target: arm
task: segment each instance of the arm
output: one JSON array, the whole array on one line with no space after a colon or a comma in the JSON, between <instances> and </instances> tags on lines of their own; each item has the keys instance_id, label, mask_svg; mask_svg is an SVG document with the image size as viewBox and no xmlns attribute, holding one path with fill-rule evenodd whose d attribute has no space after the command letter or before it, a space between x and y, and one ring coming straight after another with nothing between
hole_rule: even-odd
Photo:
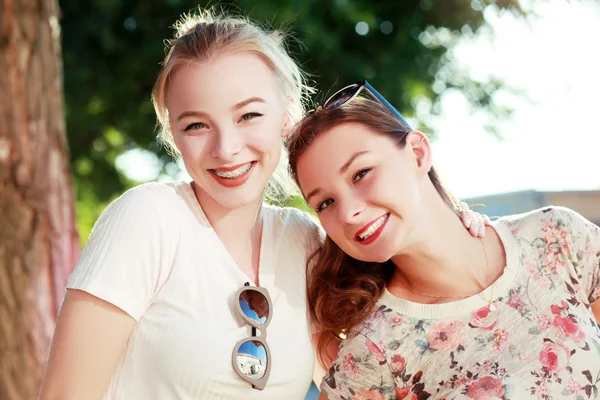
<instances>
[{"instance_id":1,"label":"arm","mask_svg":"<svg viewBox=\"0 0 600 400\"><path fill-rule=\"evenodd\" d=\"M333 399L368 398L375 398L383 400L396 399L397 389L392 371L384 355L374 343L364 336L354 333L342 342L336 359L324 378L320 386L321 392L321 398Z\"/></svg>"},{"instance_id":2,"label":"arm","mask_svg":"<svg viewBox=\"0 0 600 400\"><path fill-rule=\"evenodd\" d=\"M318 355L318 346L319 340L322 335L322 332L312 333L312 339L313 349L315 356L315 362L313 376L313 380L317 386L319 385L326 374L327 370L336 358L338 352L339 346L339 341L329 341L325 350L324 359L324 366L320 361Z\"/></svg>"},{"instance_id":3,"label":"arm","mask_svg":"<svg viewBox=\"0 0 600 400\"><path fill-rule=\"evenodd\" d=\"M172 248L170 240L176 230L166 225L164 214L156 210L165 198L153 187L139 187L128 192L109 205L97 221L67 285L67 293L59 314L40 396L41 400L101 399L106 391L131 334L135 326L151 303L157 291L166 280L172 260ZM165 209L172 206L167 203ZM156 207L154 201L160 202Z\"/></svg>"},{"instance_id":4,"label":"arm","mask_svg":"<svg viewBox=\"0 0 600 400\"><path fill-rule=\"evenodd\" d=\"M592 223L576 212L563 207L554 207L558 219L556 222L558 230L565 229L569 231L571 238L573 247L570 251L581 286L581 294L585 302L590 304L592 312L595 318L597 323L600 323L600 228Z\"/></svg>"},{"instance_id":5,"label":"arm","mask_svg":"<svg viewBox=\"0 0 600 400\"><path fill-rule=\"evenodd\" d=\"M102 399L118 362L136 322L131 316L115 306L83 291L75 290L68 290L59 315L53 339L46 371L40 394L40 400L77 399Z\"/></svg>"}]
</instances>

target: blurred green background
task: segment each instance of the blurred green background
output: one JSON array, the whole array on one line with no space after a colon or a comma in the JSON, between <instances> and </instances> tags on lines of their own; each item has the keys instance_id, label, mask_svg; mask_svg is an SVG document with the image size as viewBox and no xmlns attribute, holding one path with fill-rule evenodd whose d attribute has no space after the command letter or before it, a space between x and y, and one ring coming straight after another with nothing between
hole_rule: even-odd
<instances>
[{"instance_id":1,"label":"blurred green background","mask_svg":"<svg viewBox=\"0 0 600 400\"><path fill-rule=\"evenodd\" d=\"M144 181L174 179L180 176L180 168L161 147L156 138L156 121L150 98L151 90L164 54L163 41L173 36L172 25L183 12L193 12L196 7L216 6L231 12L246 15L265 26L283 29L290 33L289 50L311 77L311 83L320 90L314 101L321 100L341 85L366 78L404 114L414 118L414 105L419 99L428 98L432 114L439 110L438 98L440 91L432 88L433 82L446 88L459 88L474 106L483 108L500 119L511 111L493 104L492 96L503 84L496 79L474 80L462 71L453 70L446 53L460 37L473 35L486 23L483 11L490 8L519 15L526 15L516 0L389 0L286 0L249 0L210 2L179 0L154 1L144 0L60 0L66 117L69 148L76 186L78 227L83 245L95 221L106 205L125 190ZM426 121L412 120L418 126L424 127ZM132 173L132 169L144 170L143 175ZM291 204L301 206L301 201L297 199Z\"/></svg>"}]
</instances>

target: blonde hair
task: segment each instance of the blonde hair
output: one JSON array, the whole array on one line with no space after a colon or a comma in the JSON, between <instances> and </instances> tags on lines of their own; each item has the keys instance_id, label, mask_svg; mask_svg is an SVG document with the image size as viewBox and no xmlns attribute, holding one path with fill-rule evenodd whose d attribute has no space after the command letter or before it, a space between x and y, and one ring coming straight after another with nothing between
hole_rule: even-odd
<instances>
[{"instance_id":1,"label":"blonde hair","mask_svg":"<svg viewBox=\"0 0 600 400\"><path fill-rule=\"evenodd\" d=\"M297 123L304 115L307 98L314 91L306 82L306 77L297 64L290 56L285 47L285 33L275 30L267 31L246 18L229 16L222 13L218 14L210 10L199 10L194 14L184 14L174 27L176 31L173 40L166 42L166 56L152 93L152 100L158 121L160 138L163 144L173 156L178 157L180 153L175 144L170 124L170 119L166 103L166 94L172 74L181 67L193 62L206 62L221 54L247 51L255 53L271 70L281 90L282 100L288 104L287 113L291 124ZM297 188L289 173L287 152L282 143L282 153L278 164L266 189L265 196L269 201L281 203L290 196L298 194Z\"/></svg>"}]
</instances>

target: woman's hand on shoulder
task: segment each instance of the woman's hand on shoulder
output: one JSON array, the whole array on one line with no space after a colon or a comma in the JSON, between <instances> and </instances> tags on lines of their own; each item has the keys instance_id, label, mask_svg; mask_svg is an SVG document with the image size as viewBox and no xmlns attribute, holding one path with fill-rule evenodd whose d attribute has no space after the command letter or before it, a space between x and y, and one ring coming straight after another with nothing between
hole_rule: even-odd
<instances>
[{"instance_id":1,"label":"woman's hand on shoulder","mask_svg":"<svg viewBox=\"0 0 600 400\"><path fill-rule=\"evenodd\" d=\"M117 307L86 292L75 290L68 290L59 315L52 343L48 362L40 393L39 400L102 399L136 322L132 317Z\"/></svg>"},{"instance_id":2,"label":"woman's hand on shoulder","mask_svg":"<svg viewBox=\"0 0 600 400\"><path fill-rule=\"evenodd\" d=\"M474 237L482 238L485 237L486 226L490 226L491 222L488 216L471 210L467 204L461 201L461 219L465 227L470 233Z\"/></svg>"}]
</instances>

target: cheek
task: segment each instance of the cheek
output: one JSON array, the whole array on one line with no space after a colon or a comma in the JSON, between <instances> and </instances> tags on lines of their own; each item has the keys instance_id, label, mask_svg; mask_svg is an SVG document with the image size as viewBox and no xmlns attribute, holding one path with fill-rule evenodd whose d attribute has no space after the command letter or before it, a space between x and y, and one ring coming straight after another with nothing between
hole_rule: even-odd
<instances>
[{"instance_id":1,"label":"cheek","mask_svg":"<svg viewBox=\"0 0 600 400\"><path fill-rule=\"evenodd\" d=\"M320 222L323 228L329 237L339 246L343 248L345 243L347 240L345 234L341 225L339 221L336 216L332 215L327 216L319 219ZM334 211L330 209L330 214L334 214L331 211Z\"/></svg>"},{"instance_id":2,"label":"cheek","mask_svg":"<svg viewBox=\"0 0 600 400\"><path fill-rule=\"evenodd\" d=\"M176 145L180 152L183 159L184 163L194 163L203 158L207 148L208 143L206 138L198 136L196 137L183 137L176 141Z\"/></svg>"},{"instance_id":3,"label":"cheek","mask_svg":"<svg viewBox=\"0 0 600 400\"><path fill-rule=\"evenodd\" d=\"M255 127L252 127L251 131L247 132L247 146L259 153L268 154L273 158L279 159L282 145L281 138L281 129L271 123Z\"/></svg>"}]
</instances>

